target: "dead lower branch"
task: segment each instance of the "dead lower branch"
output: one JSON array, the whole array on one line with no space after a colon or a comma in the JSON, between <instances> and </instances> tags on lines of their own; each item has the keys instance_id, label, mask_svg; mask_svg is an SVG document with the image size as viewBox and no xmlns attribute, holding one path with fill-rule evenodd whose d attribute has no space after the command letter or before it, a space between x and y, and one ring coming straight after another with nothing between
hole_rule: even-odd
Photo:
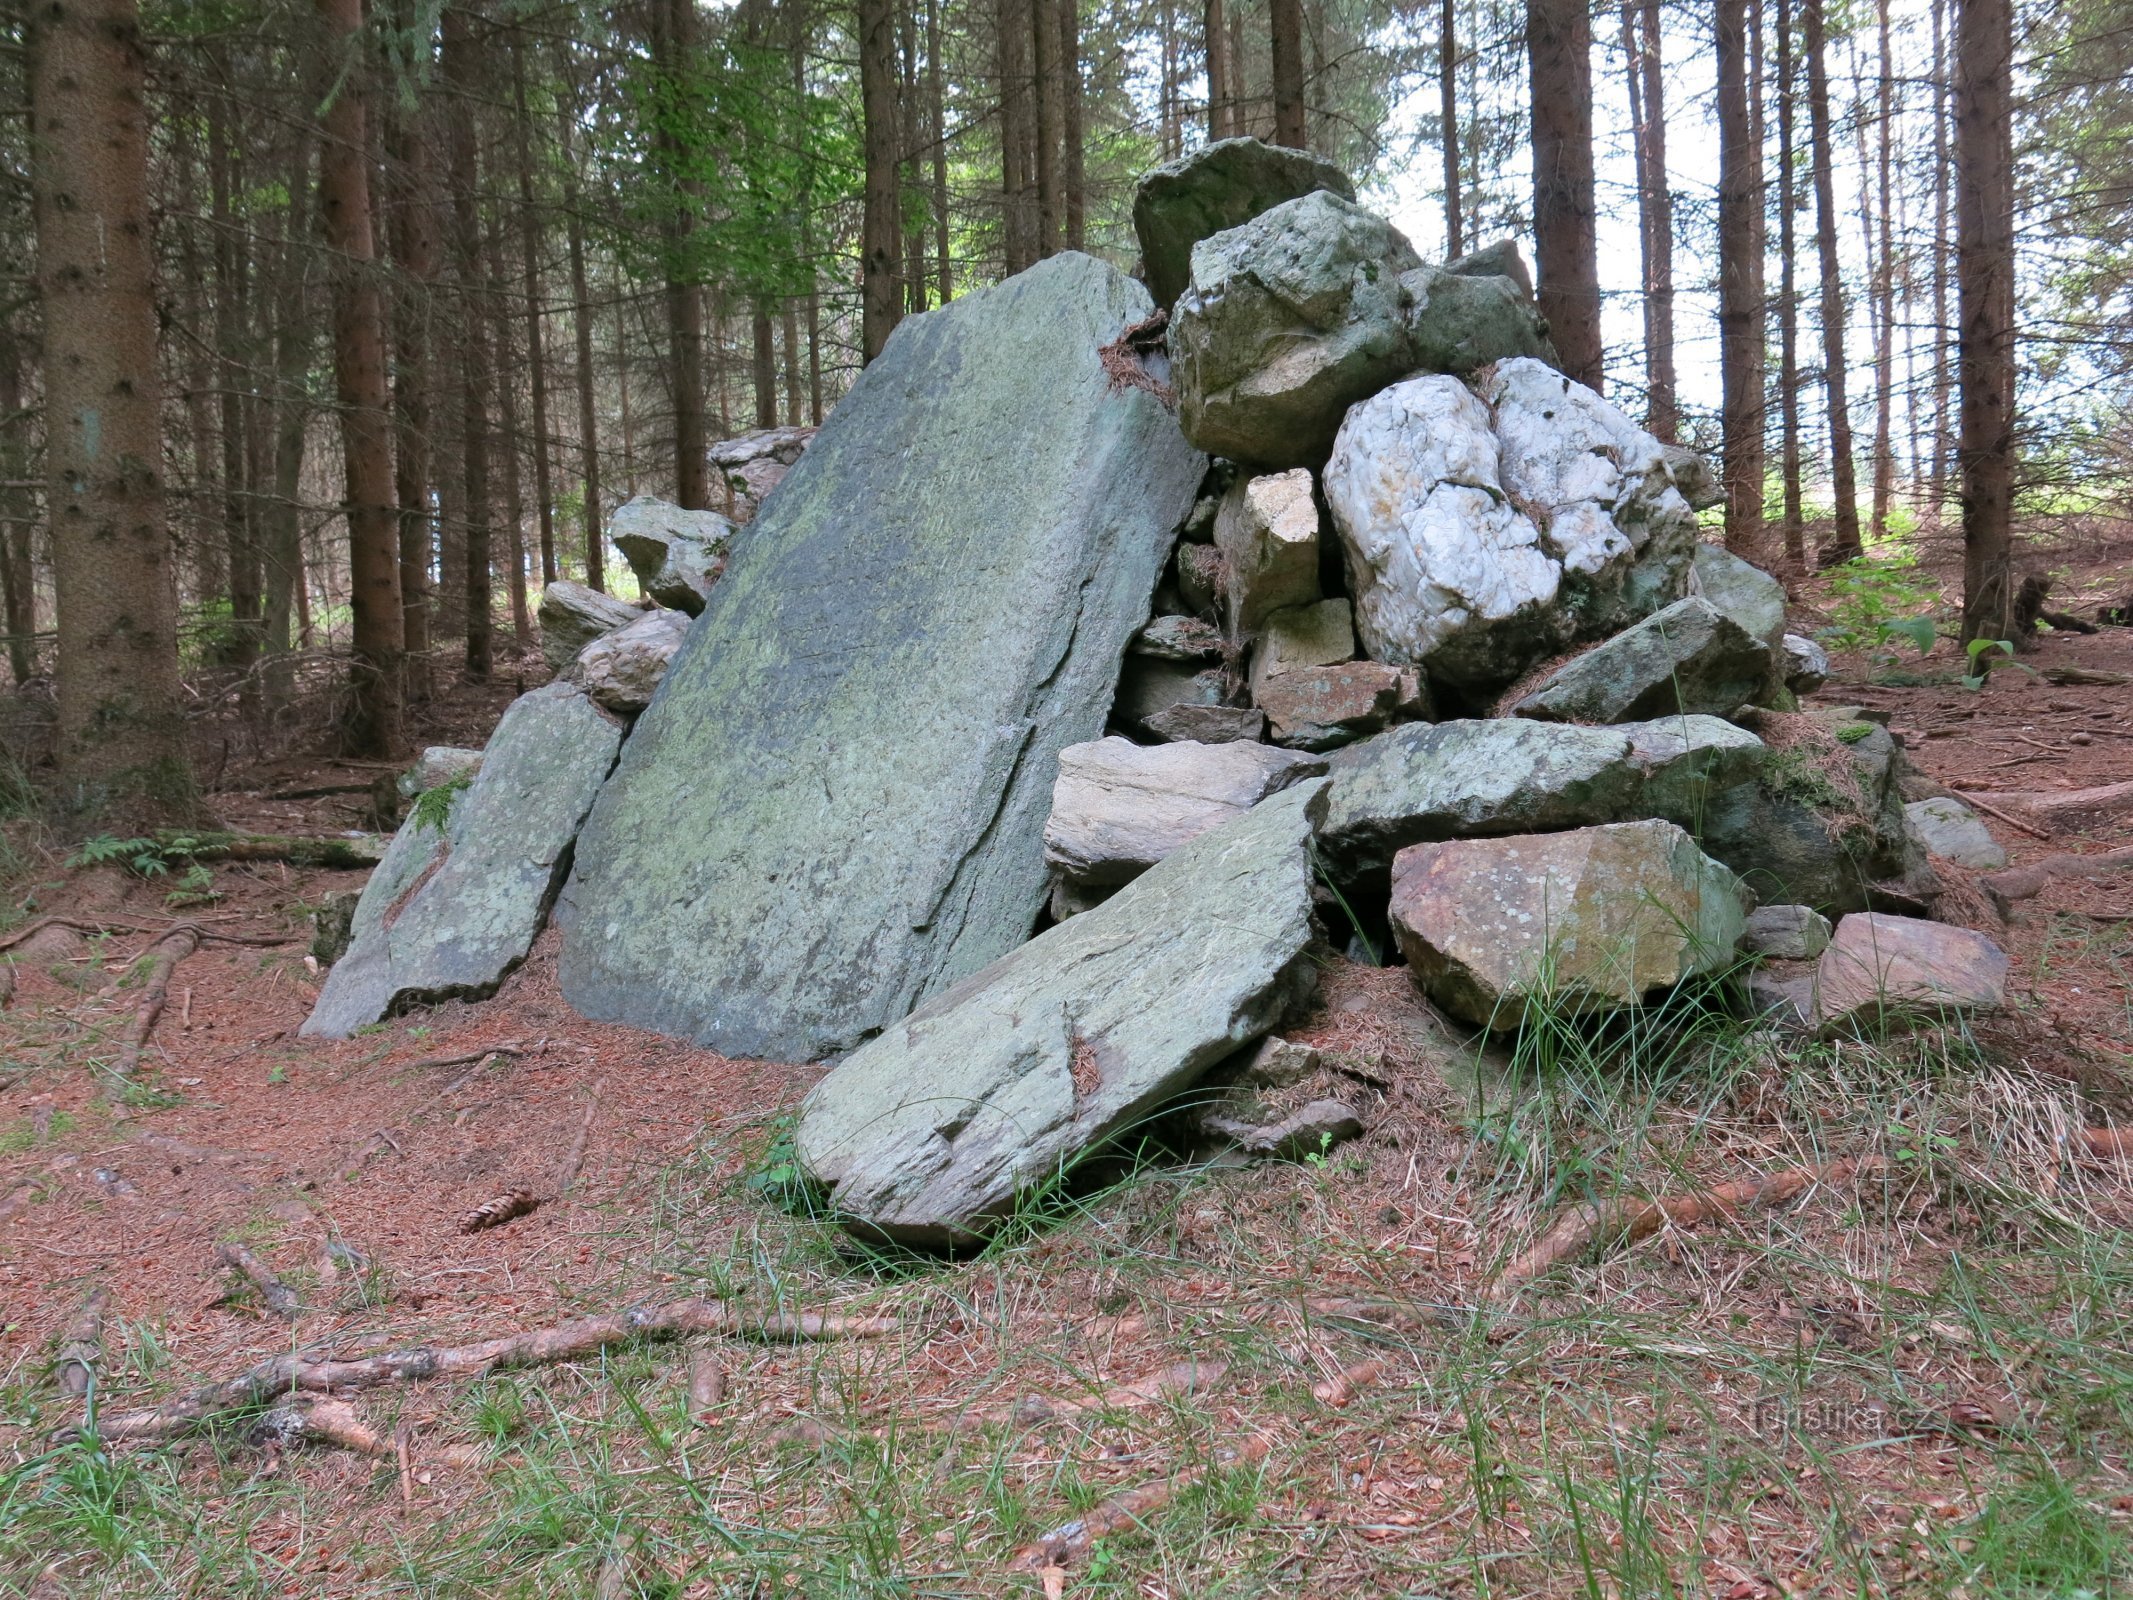
<instances>
[{"instance_id":1,"label":"dead lower branch","mask_svg":"<svg viewBox=\"0 0 2133 1600\"><path fill-rule=\"evenodd\" d=\"M196 924L180 923L156 941L142 959L146 962L146 981L130 1028L113 1068L114 1075L123 1080L130 1080L167 1001L170 978L177 965L199 948L202 933ZM114 1114L124 1116L122 1107L114 1107Z\"/></svg>"}]
</instances>

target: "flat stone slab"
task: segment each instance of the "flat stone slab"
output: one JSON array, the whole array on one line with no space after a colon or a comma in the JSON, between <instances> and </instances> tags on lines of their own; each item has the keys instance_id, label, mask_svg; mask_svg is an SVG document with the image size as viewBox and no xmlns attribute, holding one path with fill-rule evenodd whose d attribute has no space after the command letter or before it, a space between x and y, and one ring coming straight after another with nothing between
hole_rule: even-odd
<instances>
[{"instance_id":1,"label":"flat stone slab","mask_svg":"<svg viewBox=\"0 0 2133 1600\"><path fill-rule=\"evenodd\" d=\"M608 537L632 567L645 594L661 606L696 615L721 574L735 530L734 522L715 511L686 509L649 495L638 495L617 508L609 522Z\"/></svg>"},{"instance_id":2,"label":"flat stone slab","mask_svg":"<svg viewBox=\"0 0 2133 1600\"><path fill-rule=\"evenodd\" d=\"M1651 720L1677 713L1725 716L1754 701L1766 690L1772 674L1771 649L1704 597L1688 595L1559 667L1510 708L1514 715L1546 721L1612 723Z\"/></svg>"},{"instance_id":3,"label":"flat stone slab","mask_svg":"<svg viewBox=\"0 0 2133 1600\"><path fill-rule=\"evenodd\" d=\"M559 579L545 586L537 606L543 657L552 672L565 670L585 646L600 636L630 623L642 614L637 607L573 581Z\"/></svg>"},{"instance_id":4,"label":"flat stone slab","mask_svg":"<svg viewBox=\"0 0 2133 1600\"><path fill-rule=\"evenodd\" d=\"M853 1231L924 1247L953 1247L978 1241L1017 1200L1193 1084L1201 1074L1269 1030L1312 987L1309 839L1325 786L1318 780L1288 790L1182 848L1100 906L1061 924L938 996L859 1050L818 1084L803 1104L795 1139L799 1161Z\"/></svg>"},{"instance_id":5,"label":"flat stone slab","mask_svg":"<svg viewBox=\"0 0 2133 1600\"><path fill-rule=\"evenodd\" d=\"M1740 947L1745 951L1771 960L1809 960L1819 956L1828 946L1833 928L1829 920L1810 907L1798 904L1778 904L1758 907L1747 916Z\"/></svg>"},{"instance_id":6,"label":"flat stone slab","mask_svg":"<svg viewBox=\"0 0 2133 1600\"><path fill-rule=\"evenodd\" d=\"M622 737L622 725L575 686L553 682L520 697L506 710L486 748L479 770L452 802L441 829L419 808L399 830L356 905L347 952L331 968L312 1013L300 1030L305 1036L340 1038L412 1004L457 997L483 998L524 959L543 923L573 841L613 765Z\"/></svg>"},{"instance_id":7,"label":"flat stone slab","mask_svg":"<svg viewBox=\"0 0 2133 1600\"><path fill-rule=\"evenodd\" d=\"M1125 883L1200 835L1248 811L1267 796L1325 771L1323 760L1262 744L1180 742L1149 746L1115 736L1062 750L1052 809L1044 834L1046 859L1065 881L1084 887Z\"/></svg>"},{"instance_id":8,"label":"flat stone slab","mask_svg":"<svg viewBox=\"0 0 2133 1600\"><path fill-rule=\"evenodd\" d=\"M1854 1019L1869 1020L1888 1014L1992 1011L2004 1005L2008 959L1995 943L1980 933L1942 923L1881 913L1860 913L1843 917L1814 971L1813 1019L1823 1025Z\"/></svg>"},{"instance_id":9,"label":"flat stone slab","mask_svg":"<svg viewBox=\"0 0 2133 1600\"><path fill-rule=\"evenodd\" d=\"M1046 898L1042 837L1059 750L1101 735L1121 664L1207 467L1156 395L1108 376L1098 353L1152 310L1145 290L1102 262L1072 252L900 325L735 546L725 571L586 827L561 904L563 994L583 1014L692 1038L730 1055L812 1060L854 1046L1027 939Z\"/></svg>"},{"instance_id":10,"label":"flat stone slab","mask_svg":"<svg viewBox=\"0 0 2133 1600\"><path fill-rule=\"evenodd\" d=\"M1991 870L2007 866L2009 856L1976 813L1955 798L1935 797L1909 803L1903 808L1911 826L1915 828L1929 854L1967 868Z\"/></svg>"}]
</instances>

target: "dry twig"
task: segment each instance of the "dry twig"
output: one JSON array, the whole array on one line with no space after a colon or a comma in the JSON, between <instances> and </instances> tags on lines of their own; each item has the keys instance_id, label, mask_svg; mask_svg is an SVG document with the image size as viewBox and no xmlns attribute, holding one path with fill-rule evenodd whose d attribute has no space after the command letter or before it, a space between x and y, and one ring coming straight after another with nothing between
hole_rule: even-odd
<instances>
[{"instance_id":1,"label":"dry twig","mask_svg":"<svg viewBox=\"0 0 2133 1600\"><path fill-rule=\"evenodd\" d=\"M99 1286L88 1295L81 1311L70 1325L55 1357L53 1373L61 1392L74 1400L86 1397L101 1362L103 1315L109 1300L109 1288Z\"/></svg>"},{"instance_id":2,"label":"dry twig","mask_svg":"<svg viewBox=\"0 0 2133 1600\"><path fill-rule=\"evenodd\" d=\"M142 957L146 962L146 980L131 1028L113 1067L114 1076L128 1081L137 1069L143 1051L166 1004L170 978L177 965L199 948L202 932L196 924L179 923L158 939ZM124 1117L126 1108L114 1105L114 1115Z\"/></svg>"},{"instance_id":3,"label":"dry twig","mask_svg":"<svg viewBox=\"0 0 2133 1600\"><path fill-rule=\"evenodd\" d=\"M248 1247L234 1241L227 1241L217 1246L216 1257L227 1267L237 1272L257 1289L265 1306L273 1314L293 1322L303 1310L299 1294L269 1269Z\"/></svg>"},{"instance_id":4,"label":"dry twig","mask_svg":"<svg viewBox=\"0 0 2133 1600\"><path fill-rule=\"evenodd\" d=\"M1086 1555L1097 1541L1136 1525L1206 1476L1206 1468L1148 1484L1107 1499L1082 1516L1059 1526L1015 1555L1011 1564L1014 1570L1034 1571L1056 1566ZM1225 1468L1260 1461L1270 1453L1273 1441L1265 1433L1255 1433L1218 1452L1216 1465Z\"/></svg>"},{"instance_id":5,"label":"dry twig","mask_svg":"<svg viewBox=\"0 0 2133 1600\"><path fill-rule=\"evenodd\" d=\"M578 1176L586 1153L590 1132L605 1086L603 1077L592 1085L584 1113L574 1138L557 1173L553 1193L559 1199L568 1195Z\"/></svg>"}]
</instances>

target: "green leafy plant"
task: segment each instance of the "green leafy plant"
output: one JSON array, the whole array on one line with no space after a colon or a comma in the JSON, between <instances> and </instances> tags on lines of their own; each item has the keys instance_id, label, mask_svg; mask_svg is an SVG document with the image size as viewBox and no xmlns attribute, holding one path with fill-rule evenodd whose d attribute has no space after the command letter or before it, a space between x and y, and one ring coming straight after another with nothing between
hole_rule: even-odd
<instances>
[{"instance_id":1,"label":"green leafy plant","mask_svg":"<svg viewBox=\"0 0 2133 1600\"><path fill-rule=\"evenodd\" d=\"M1934 608L1940 597L1938 586L1918 574L1909 559L1860 557L1831 570L1832 624L1819 635L1830 648L1849 651L1883 651L1898 640L1910 643L1921 655L1929 653L1939 633Z\"/></svg>"},{"instance_id":2,"label":"green leafy plant","mask_svg":"<svg viewBox=\"0 0 2133 1600\"><path fill-rule=\"evenodd\" d=\"M1967 673L1958 680L1961 687L1971 692L1980 691L1988 682L1991 672L2000 666L2011 665L2035 678L2036 673L2016 660L2012 640L1972 639L1966 646Z\"/></svg>"}]
</instances>

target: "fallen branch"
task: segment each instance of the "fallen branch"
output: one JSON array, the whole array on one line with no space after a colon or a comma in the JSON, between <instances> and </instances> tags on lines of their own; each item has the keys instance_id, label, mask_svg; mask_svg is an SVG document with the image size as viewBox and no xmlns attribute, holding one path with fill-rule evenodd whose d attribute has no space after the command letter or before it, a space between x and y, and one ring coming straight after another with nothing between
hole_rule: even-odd
<instances>
[{"instance_id":1,"label":"fallen branch","mask_svg":"<svg viewBox=\"0 0 2133 1600\"><path fill-rule=\"evenodd\" d=\"M1092 1508L1087 1514L1059 1526L1016 1554L1010 1565L1015 1570L1041 1570L1087 1555L1097 1541L1137 1525L1185 1490L1200 1483L1211 1469L1203 1468L1119 1494ZM1270 1453L1273 1441L1265 1433L1256 1433L1218 1452L1215 1466L1226 1468L1260 1461Z\"/></svg>"},{"instance_id":2,"label":"fallen branch","mask_svg":"<svg viewBox=\"0 0 2133 1600\"><path fill-rule=\"evenodd\" d=\"M255 1442L283 1445L299 1442L322 1444L381 1459L395 1454L394 1445L364 1423L350 1403L326 1397L307 1405L280 1406L263 1415L249 1433Z\"/></svg>"},{"instance_id":3,"label":"fallen branch","mask_svg":"<svg viewBox=\"0 0 2133 1600\"><path fill-rule=\"evenodd\" d=\"M1983 875L1978 880L2005 919L2013 902L2034 897L2056 878L2091 879L2133 869L2133 846L2093 855L2056 854L2030 864Z\"/></svg>"},{"instance_id":4,"label":"fallen branch","mask_svg":"<svg viewBox=\"0 0 2133 1600\"><path fill-rule=\"evenodd\" d=\"M2044 676L2048 682L2060 686L2125 686L2133 683L2133 674L2121 672L2068 666L2057 666L2044 668Z\"/></svg>"},{"instance_id":5,"label":"fallen branch","mask_svg":"<svg viewBox=\"0 0 2133 1600\"><path fill-rule=\"evenodd\" d=\"M141 958L146 961L146 980L131 1028L113 1067L114 1076L129 1081L138 1067L140 1057L167 1002L169 981L177 965L197 950L201 941L198 925L182 922L163 935ZM123 1108L115 1106L114 1114L124 1116Z\"/></svg>"},{"instance_id":6,"label":"fallen branch","mask_svg":"<svg viewBox=\"0 0 2133 1600\"><path fill-rule=\"evenodd\" d=\"M217 832L195 834L164 830L153 836L168 853L198 861L281 862L299 866L365 870L377 865L391 839L387 834L363 834L336 836L276 835Z\"/></svg>"},{"instance_id":7,"label":"fallen branch","mask_svg":"<svg viewBox=\"0 0 2133 1600\"><path fill-rule=\"evenodd\" d=\"M2004 810L1970 792L1952 790L1948 792L1966 805L1987 814L2036 838L2048 839L2052 836L2049 830Z\"/></svg>"},{"instance_id":8,"label":"fallen branch","mask_svg":"<svg viewBox=\"0 0 2133 1600\"><path fill-rule=\"evenodd\" d=\"M591 1129L605 1085L604 1077L593 1084L583 1116L574 1138L557 1173L553 1192L556 1198L567 1196L576 1180L583 1163Z\"/></svg>"},{"instance_id":9,"label":"fallen branch","mask_svg":"<svg viewBox=\"0 0 2133 1600\"><path fill-rule=\"evenodd\" d=\"M293 937L244 935L222 932L195 922L182 922L157 928L130 922L104 920L92 921L47 914L0 938L0 951L11 949L54 927L67 929L90 936L110 935L115 933L152 934L158 941L181 928L190 927L201 941L256 947L277 947L301 941Z\"/></svg>"},{"instance_id":10,"label":"fallen branch","mask_svg":"<svg viewBox=\"0 0 2133 1600\"><path fill-rule=\"evenodd\" d=\"M243 1245L232 1241L217 1245L216 1256L225 1266L237 1272L257 1289L265 1306L270 1312L287 1320L295 1320L303 1310L299 1295Z\"/></svg>"},{"instance_id":11,"label":"fallen branch","mask_svg":"<svg viewBox=\"0 0 2133 1600\"><path fill-rule=\"evenodd\" d=\"M109 1289L100 1286L90 1293L76 1319L69 1326L55 1358L53 1370L55 1380L62 1393L75 1400L87 1396L101 1361L103 1315L109 1300Z\"/></svg>"},{"instance_id":12,"label":"fallen branch","mask_svg":"<svg viewBox=\"0 0 2133 1600\"><path fill-rule=\"evenodd\" d=\"M2052 793L2031 793L2006 796L2035 815L2049 831L2054 833L2075 827L2113 819L2133 809L2133 780L2095 787Z\"/></svg>"},{"instance_id":13,"label":"fallen branch","mask_svg":"<svg viewBox=\"0 0 2133 1600\"><path fill-rule=\"evenodd\" d=\"M2048 608L2040 610L2039 617L2055 629L2083 635L2094 635L2100 631L2097 625L2067 612Z\"/></svg>"},{"instance_id":14,"label":"fallen branch","mask_svg":"<svg viewBox=\"0 0 2133 1600\"><path fill-rule=\"evenodd\" d=\"M585 1356L616 1345L708 1334L786 1343L889 1336L901 1325L895 1317L847 1317L822 1313L757 1314L733 1310L715 1301L690 1299L594 1317L457 1346L416 1346L349 1361L297 1353L272 1357L225 1379L206 1384L161 1405L107 1415L99 1420L98 1433L107 1440L169 1439L211 1422L230 1411L262 1404L299 1391L359 1390L394 1383L480 1375L496 1369L539 1365Z\"/></svg>"},{"instance_id":15,"label":"fallen branch","mask_svg":"<svg viewBox=\"0 0 2133 1600\"><path fill-rule=\"evenodd\" d=\"M723 1364L713 1352L705 1351L697 1354L691 1362L688 1386L688 1414L692 1421L701 1423L722 1404L725 1391L725 1375Z\"/></svg>"},{"instance_id":16,"label":"fallen branch","mask_svg":"<svg viewBox=\"0 0 2133 1600\"><path fill-rule=\"evenodd\" d=\"M1505 1298L1557 1265L1577 1261L1652 1237L1667 1226L1688 1226L1782 1206L1817 1186L1837 1187L1885 1169L1886 1163L1880 1156L1843 1159L1817 1167L1799 1167L1680 1196L1652 1199L1629 1195L1576 1205L1561 1213L1536 1242L1512 1262L1482 1291L1485 1301Z\"/></svg>"}]
</instances>

